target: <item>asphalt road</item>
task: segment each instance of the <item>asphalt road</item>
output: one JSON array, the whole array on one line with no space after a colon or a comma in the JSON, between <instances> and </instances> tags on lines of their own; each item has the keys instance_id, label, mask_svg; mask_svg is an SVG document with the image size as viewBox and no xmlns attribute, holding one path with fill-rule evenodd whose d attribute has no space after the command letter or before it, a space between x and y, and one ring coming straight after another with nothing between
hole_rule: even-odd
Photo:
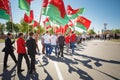
<instances>
[{"instance_id":1,"label":"asphalt road","mask_svg":"<svg viewBox=\"0 0 120 80\"><path fill-rule=\"evenodd\" d=\"M112 42L96 40L91 40L93 41L88 41L84 43L75 46L77 46L75 49L75 54L73 55L71 55L71 51L67 52L64 49L64 58L57 58L52 52L52 55L45 57L47 56L41 55L36 55L36 74L32 75L27 74L27 68L25 62L25 60L23 60L22 67L22 69L25 69L25 71L18 75L16 71L16 67L15 64L11 58L10 56L8 60L8 65L10 65L7 70L3 71L3 61L4 53L2 52L0 52L0 75L0 80L120 80L120 42ZM4 43L0 43L0 50L1 51L4 46ZM39 46L41 49L41 45L39 41ZM15 50L15 54L17 58L17 54Z\"/></svg>"}]
</instances>

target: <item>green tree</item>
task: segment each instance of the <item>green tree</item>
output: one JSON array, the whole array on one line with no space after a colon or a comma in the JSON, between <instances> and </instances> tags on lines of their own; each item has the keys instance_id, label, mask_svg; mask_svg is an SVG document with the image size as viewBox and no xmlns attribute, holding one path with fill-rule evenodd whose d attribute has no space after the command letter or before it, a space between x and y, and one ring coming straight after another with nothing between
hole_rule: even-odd
<instances>
[{"instance_id":1,"label":"green tree","mask_svg":"<svg viewBox=\"0 0 120 80\"><path fill-rule=\"evenodd\" d=\"M22 20L21 19L19 26L19 31L24 33L28 33L29 31L29 27L28 23L27 23Z\"/></svg>"},{"instance_id":2,"label":"green tree","mask_svg":"<svg viewBox=\"0 0 120 80\"><path fill-rule=\"evenodd\" d=\"M14 26L15 25L11 22L10 21L6 22L6 28L7 32L13 32Z\"/></svg>"},{"instance_id":3,"label":"green tree","mask_svg":"<svg viewBox=\"0 0 120 80\"><path fill-rule=\"evenodd\" d=\"M45 28L41 26L39 27L40 33L41 34L43 34L45 32Z\"/></svg>"},{"instance_id":4,"label":"green tree","mask_svg":"<svg viewBox=\"0 0 120 80\"><path fill-rule=\"evenodd\" d=\"M115 29L111 31L114 33L119 34L120 34L120 29Z\"/></svg>"},{"instance_id":5,"label":"green tree","mask_svg":"<svg viewBox=\"0 0 120 80\"><path fill-rule=\"evenodd\" d=\"M91 35L96 34L94 30L92 29L90 29L86 32Z\"/></svg>"},{"instance_id":6,"label":"green tree","mask_svg":"<svg viewBox=\"0 0 120 80\"><path fill-rule=\"evenodd\" d=\"M81 35L82 33L78 31L75 31L75 32L77 35Z\"/></svg>"},{"instance_id":7,"label":"green tree","mask_svg":"<svg viewBox=\"0 0 120 80\"><path fill-rule=\"evenodd\" d=\"M5 31L5 24L0 23L0 34L3 35Z\"/></svg>"},{"instance_id":8,"label":"green tree","mask_svg":"<svg viewBox=\"0 0 120 80\"><path fill-rule=\"evenodd\" d=\"M49 31L50 34L53 34L54 32L53 28L52 27Z\"/></svg>"},{"instance_id":9,"label":"green tree","mask_svg":"<svg viewBox=\"0 0 120 80\"><path fill-rule=\"evenodd\" d=\"M16 36L19 31L19 24L14 24L14 31L16 34Z\"/></svg>"}]
</instances>

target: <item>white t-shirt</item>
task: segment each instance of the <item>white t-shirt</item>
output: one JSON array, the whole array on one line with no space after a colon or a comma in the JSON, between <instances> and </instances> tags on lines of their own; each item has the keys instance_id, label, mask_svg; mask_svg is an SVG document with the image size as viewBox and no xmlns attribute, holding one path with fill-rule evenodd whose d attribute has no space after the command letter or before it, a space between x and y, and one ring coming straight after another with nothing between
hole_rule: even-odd
<instances>
[{"instance_id":1,"label":"white t-shirt","mask_svg":"<svg viewBox=\"0 0 120 80\"><path fill-rule=\"evenodd\" d=\"M57 43L57 36L55 35L51 35L51 39L50 37L51 41L51 45L56 45Z\"/></svg>"},{"instance_id":2,"label":"white t-shirt","mask_svg":"<svg viewBox=\"0 0 120 80\"><path fill-rule=\"evenodd\" d=\"M43 37L44 39L44 43L50 44L50 35L49 34L45 34Z\"/></svg>"},{"instance_id":3,"label":"white t-shirt","mask_svg":"<svg viewBox=\"0 0 120 80\"><path fill-rule=\"evenodd\" d=\"M84 34L82 34L82 38L85 38L86 40L86 35Z\"/></svg>"}]
</instances>

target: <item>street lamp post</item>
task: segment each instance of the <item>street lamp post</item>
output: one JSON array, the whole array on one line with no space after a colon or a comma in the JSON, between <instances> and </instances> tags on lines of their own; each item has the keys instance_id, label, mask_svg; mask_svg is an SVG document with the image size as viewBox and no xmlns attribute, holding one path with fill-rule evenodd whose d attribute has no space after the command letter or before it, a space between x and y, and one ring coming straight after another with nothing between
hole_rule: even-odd
<instances>
[{"instance_id":1,"label":"street lamp post","mask_svg":"<svg viewBox=\"0 0 120 80\"><path fill-rule=\"evenodd\" d=\"M107 26L106 28L107 24L108 23L104 23L104 29L103 33L104 37L104 40L106 40L106 34Z\"/></svg>"},{"instance_id":2,"label":"street lamp post","mask_svg":"<svg viewBox=\"0 0 120 80\"><path fill-rule=\"evenodd\" d=\"M108 23L104 23L104 29L106 32L107 28L107 26L106 28L107 24Z\"/></svg>"}]
</instances>

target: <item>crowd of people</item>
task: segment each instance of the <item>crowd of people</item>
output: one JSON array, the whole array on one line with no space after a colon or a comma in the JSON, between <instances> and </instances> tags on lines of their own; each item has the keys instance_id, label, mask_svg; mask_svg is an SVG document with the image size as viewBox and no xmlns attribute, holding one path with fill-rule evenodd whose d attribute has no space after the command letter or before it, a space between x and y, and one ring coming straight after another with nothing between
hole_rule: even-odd
<instances>
[{"instance_id":1,"label":"crowd of people","mask_svg":"<svg viewBox=\"0 0 120 80\"><path fill-rule=\"evenodd\" d=\"M66 47L66 52L68 52L72 54L74 54L75 43L79 44L80 43L83 41L84 42L86 40L91 40L92 38L94 39L98 38L96 39L101 39L105 38L107 39L111 38L109 34L108 33L105 37L104 35L98 36L92 36L84 34L80 35L76 35L74 32L74 31L69 34L65 34L65 35L61 33L56 33L50 34L47 30L46 33L44 33L41 37L41 43L42 49L39 49L38 42L38 41L40 37L39 37L40 35L36 33L36 34L32 32L30 32L27 36L22 33L19 33L18 38L13 40L11 40L13 36L11 33L8 33L6 38L5 41L5 47L1 50L4 52L5 52L4 58L3 62L4 62L3 66L3 70L6 70L8 66L7 63L9 54L17 66L17 72L18 74L22 72L23 71L25 70L21 68L22 66L22 62L23 56L26 62L27 67L27 71L29 74L33 74L36 73L35 64L35 57L37 53L41 52L46 56L50 56L53 52L54 49L55 56L59 58L60 57L64 58L64 44ZM18 55L17 59L16 57L14 53L15 48L18 54ZM16 47L13 46L13 45L16 41ZM70 49L72 50L69 50Z\"/></svg>"},{"instance_id":2,"label":"crowd of people","mask_svg":"<svg viewBox=\"0 0 120 80\"><path fill-rule=\"evenodd\" d=\"M41 51L43 55L44 54L48 56L52 54L54 48L55 50L55 56L58 57L62 57L63 59L64 55L64 46L65 44L67 49L67 53L71 47L71 54L74 54L75 43L77 38L76 34L73 32L70 33L72 34L68 34L64 35L60 33L58 34L55 33L51 34L47 31L46 32L46 33L42 35L41 40L42 49L40 50L38 45L39 34L36 34L32 32L30 32L28 37L27 38L26 40L25 37L23 33L19 33L18 38L13 40L13 41L11 40L12 36L12 34L10 33L7 34L7 38L5 40L5 49L4 47L2 51L5 52L4 60L2 61L4 61L3 70L6 70L8 66L7 63L9 54L10 55L14 61L17 66L17 72L18 74L22 72L23 71L25 70L21 68L22 66L22 62L23 56L26 62L27 67L27 71L29 74L33 74L36 73L35 64L35 56L39 51ZM15 48L18 54L18 58L15 57L15 56L14 52ZM13 45L16 41L16 48L13 47Z\"/></svg>"}]
</instances>

